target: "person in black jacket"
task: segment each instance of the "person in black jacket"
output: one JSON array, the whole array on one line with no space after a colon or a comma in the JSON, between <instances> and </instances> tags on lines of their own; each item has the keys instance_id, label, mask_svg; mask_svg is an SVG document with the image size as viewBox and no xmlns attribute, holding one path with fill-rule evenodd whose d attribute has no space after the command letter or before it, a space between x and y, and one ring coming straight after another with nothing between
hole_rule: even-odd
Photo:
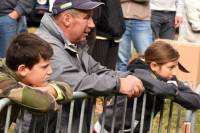
<instances>
[{"instance_id":1,"label":"person in black jacket","mask_svg":"<svg viewBox=\"0 0 200 133\"><path fill-rule=\"evenodd\" d=\"M93 45L91 54L94 59L99 62L103 65L110 69L115 70L116 66L118 49L119 45L119 42L125 30L125 24L121 7L120 2L119 0L96 0L104 3L104 6L95 9L94 13L94 17L95 23L96 26L94 30L96 31L96 39ZM89 41L90 46L91 48L91 44Z\"/></svg>"},{"instance_id":2,"label":"person in black jacket","mask_svg":"<svg viewBox=\"0 0 200 133\"><path fill-rule=\"evenodd\" d=\"M197 93L193 92L189 86L184 85L184 83L178 80L175 75L175 68L180 65L178 61L180 56L177 50L176 50L169 44L165 42L160 40L161 41L155 41L151 46L147 48L143 57L136 58L128 65L128 70L132 72L140 79L141 79L145 88L147 95L145 116L144 117L144 122L143 133L147 133L149 129L150 125L151 112L153 107L154 96L156 96L156 101L155 105L154 118L157 113L161 110L164 103L164 100L166 97L171 99L175 102L188 109L196 110L200 108L200 97ZM117 103L114 132L119 132L122 126L123 115L125 96L117 97ZM137 99L137 106L135 118L135 123L137 124L134 130L134 133L138 133L140 129L140 123L142 108L143 97L144 93ZM105 122L104 126L108 133L111 129L113 113L113 103L106 106ZM131 127L132 114L133 102L133 98L128 99L126 115L125 124L125 129L130 129ZM101 128L102 114L99 120L96 124L95 127L96 132L99 133ZM187 70L182 67L178 68L186 72Z\"/></svg>"}]
</instances>

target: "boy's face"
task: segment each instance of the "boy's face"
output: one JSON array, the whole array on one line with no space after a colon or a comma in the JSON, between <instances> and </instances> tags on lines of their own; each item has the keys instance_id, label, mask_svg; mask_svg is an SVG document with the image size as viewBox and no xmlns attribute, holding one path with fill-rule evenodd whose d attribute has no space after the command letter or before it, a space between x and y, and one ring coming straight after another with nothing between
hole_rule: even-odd
<instances>
[{"instance_id":1,"label":"boy's face","mask_svg":"<svg viewBox=\"0 0 200 133\"><path fill-rule=\"evenodd\" d=\"M47 85L47 81L48 81L52 73L52 69L50 64L50 60L46 60L40 59L39 63L36 64L30 69L25 66L24 67L19 73L19 69L18 68L18 73L21 79L21 82L28 85L36 87L43 86Z\"/></svg>"}]
</instances>

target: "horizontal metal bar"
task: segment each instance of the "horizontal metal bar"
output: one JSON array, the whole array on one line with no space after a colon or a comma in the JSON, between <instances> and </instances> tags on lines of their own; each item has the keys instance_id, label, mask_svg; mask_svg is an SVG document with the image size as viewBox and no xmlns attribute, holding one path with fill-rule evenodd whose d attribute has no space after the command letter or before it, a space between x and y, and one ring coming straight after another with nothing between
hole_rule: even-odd
<instances>
[{"instance_id":1,"label":"horizontal metal bar","mask_svg":"<svg viewBox=\"0 0 200 133\"><path fill-rule=\"evenodd\" d=\"M83 92L73 92L73 99L85 98L89 98L90 96L87 94Z\"/></svg>"},{"instance_id":2,"label":"horizontal metal bar","mask_svg":"<svg viewBox=\"0 0 200 133\"><path fill-rule=\"evenodd\" d=\"M11 100L7 98L3 98L1 99L0 100L0 113L3 109L3 108L7 106L12 104Z\"/></svg>"},{"instance_id":3,"label":"horizontal metal bar","mask_svg":"<svg viewBox=\"0 0 200 133\"><path fill-rule=\"evenodd\" d=\"M0 98L0 110L1 112L3 108L7 106L12 104L12 101L10 99L6 98L2 98L1 100ZM90 96L87 94L83 92L73 92L73 99L85 98L89 98Z\"/></svg>"}]
</instances>

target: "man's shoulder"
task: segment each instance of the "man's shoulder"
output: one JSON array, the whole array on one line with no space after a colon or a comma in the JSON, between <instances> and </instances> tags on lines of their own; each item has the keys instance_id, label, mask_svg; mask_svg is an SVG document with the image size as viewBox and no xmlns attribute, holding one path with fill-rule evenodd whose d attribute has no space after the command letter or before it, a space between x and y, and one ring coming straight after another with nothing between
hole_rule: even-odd
<instances>
[{"instance_id":1,"label":"man's shoulder","mask_svg":"<svg viewBox=\"0 0 200 133\"><path fill-rule=\"evenodd\" d=\"M53 36L49 33L47 32L49 31L46 31L39 27L35 33L36 35L48 42L52 40L50 39L55 37Z\"/></svg>"},{"instance_id":2,"label":"man's shoulder","mask_svg":"<svg viewBox=\"0 0 200 133\"><path fill-rule=\"evenodd\" d=\"M63 47L63 43L58 39L60 38L58 38L55 36L54 36L47 31L43 30L42 28L38 28L38 30L34 33L37 35L41 38L48 42L48 43L58 45L62 45Z\"/></svg>"}]
</instances>

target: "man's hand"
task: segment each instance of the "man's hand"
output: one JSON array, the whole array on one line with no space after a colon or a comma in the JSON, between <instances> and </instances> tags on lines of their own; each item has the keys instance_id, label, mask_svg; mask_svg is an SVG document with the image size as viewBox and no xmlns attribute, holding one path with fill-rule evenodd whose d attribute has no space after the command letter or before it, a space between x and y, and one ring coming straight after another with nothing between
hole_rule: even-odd
<instances>
[{"instance_id":1,"label":"man's hand","mask_svg":"<svg viewBox=\"0 0 200 133\"><path fill-rule=\"evenodd\" d=\"M8 14L9 17L15 20L18 20L20 16L19 15L14 9L13 11Z\"/></svg>"},{"instance_id":2,"label":"man's hand","mask_svg":"<svg viewBox=\"0 0 200 133\"><path fill-rule=\"evenodd\" d=\"M175 28L178 28L182 22L182 17L180 16L175 16Z\"/></svg>"},{"instance_id":3,"label":"man's hand","mask_svg":"<svg viewBox=\"0 0 200 133\"><path fill-rule=\"evenodd\" d=\"M124 78L120 78L120 93L127 95L130 97L136 97L141 95L144 90L143 84L142 84L141 80L136 77L132 75L128 75L128 76Z\"/></svg>"}]
</instances>

